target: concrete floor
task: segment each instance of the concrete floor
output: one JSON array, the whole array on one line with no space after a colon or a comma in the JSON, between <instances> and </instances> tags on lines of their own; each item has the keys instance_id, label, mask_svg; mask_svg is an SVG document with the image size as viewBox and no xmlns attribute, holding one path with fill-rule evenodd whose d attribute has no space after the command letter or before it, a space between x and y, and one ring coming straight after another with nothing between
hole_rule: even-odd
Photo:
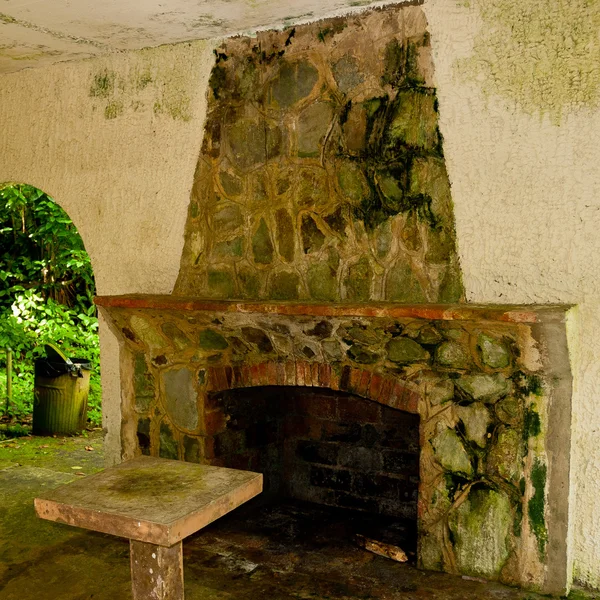
<instances>
[{"instance_id":1,"label":"concrete floor","mask_svg":"<svg viewBox=\"0 0 600 600\"><path fill-rule=\"evenodd\" d=\"M541 596L498 585L466 580L459 577L418 571L411 564L401 564L369 553L352 544L352 533L359 531L362 520L317 507L293 503L243 507L184 542L186 596L187 600L297 600L301 599L336 600L541 600ZM40 438L0 445L0 600L130 600L129 550L127 541L39 520L34 515L32 500L40 490L70 481L81 473L88 474L102 467L101 440L97 437L61 440ZM594 598L576 592L572 599ZM397 533L400 538L407 532L397 525Z\"/></svg>"}]
</instances>

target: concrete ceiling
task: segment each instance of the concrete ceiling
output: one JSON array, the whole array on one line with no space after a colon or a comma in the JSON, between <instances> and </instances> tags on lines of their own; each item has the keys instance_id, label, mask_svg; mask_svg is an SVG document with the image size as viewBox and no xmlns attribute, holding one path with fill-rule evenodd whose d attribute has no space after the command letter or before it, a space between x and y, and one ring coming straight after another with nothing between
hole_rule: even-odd
<instances>
[{"instance_id":1,"label":"concrete ceiling","mask_svg":"<svg viewBox=\"0 0 600 600\"><path fill-rule=\"evenodd\" d=\"M38 67L63 61L81 59L103 54L192 40L216 38L239 33L248 33L260 29L284 26L309 20L314 20L359 7L381 5L395 1L352 0L26 0L0 0L0 74L14 72L25 68Z\"/></svg>"}]
</instances>

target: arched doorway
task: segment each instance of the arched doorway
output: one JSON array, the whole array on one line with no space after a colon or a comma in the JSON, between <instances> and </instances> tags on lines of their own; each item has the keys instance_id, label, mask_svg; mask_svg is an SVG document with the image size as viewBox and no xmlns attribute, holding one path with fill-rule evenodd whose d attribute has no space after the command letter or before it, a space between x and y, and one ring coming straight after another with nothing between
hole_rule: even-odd
<instances>
[{"instance_id":1,"label":"arched doorway","mask_svg":"<svg viewBox=\"0 0 600 600\"><path fill-rule=\"evenodd\" d=\"M16 183L0 184L0 340L2 376L2 389L6 394L0 408L4 431L0 430L2 437L30 433L34 394L33 361L45 354L44 345L52 343L68 356L84 359L92 365L86 424L92 429L101 424L101 392L99 364L98 323L94 304L95 283L90 259L77 229L65 211L46 193L31 185Z\"/></svg>"}]
</instances>

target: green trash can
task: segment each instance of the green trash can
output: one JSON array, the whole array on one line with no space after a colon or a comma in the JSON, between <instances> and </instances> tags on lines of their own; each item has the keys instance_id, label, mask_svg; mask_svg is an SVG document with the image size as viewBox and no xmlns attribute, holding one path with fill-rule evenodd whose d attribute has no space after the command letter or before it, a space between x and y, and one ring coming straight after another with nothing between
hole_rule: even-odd
<instances>
[{"instance_id":1,"label":"green trash can","mask_svg":"<svg viewBox=\"0 0 600 600\"><path fill-rule=\"evenodd\" d=\"M80 432L85 428L87 420L87 403L89 391L91 364L87 359L69 359L57 348L50 344L46 344L46 358L36 359L34 366L34 399L32 433L36 435L73 434Z\"/></svg>"}]
</instances>

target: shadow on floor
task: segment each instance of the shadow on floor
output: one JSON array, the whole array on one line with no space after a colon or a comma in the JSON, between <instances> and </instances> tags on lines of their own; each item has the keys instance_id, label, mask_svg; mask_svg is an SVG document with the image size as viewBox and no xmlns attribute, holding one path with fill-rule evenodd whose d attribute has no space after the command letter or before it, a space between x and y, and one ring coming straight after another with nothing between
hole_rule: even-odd
<instances>
[{"instance_id":1,"label":"shadow on floor","mask_svg":"<svg viewBox=\"0 0 600 600\"><path fill-rule=\"evenodd\" d=\"M353 535L366 526L362 516L299 503L244 506L183 542L187 600L469 600L541 600L541 596L497 585L471 581L458 577L419 571L411 564L402 564L372 554L353 544ZM102 467L101 439L68 438L65 442L33 437L18 444L30 444L21 458L16 451L7 460L5 450L0 450L0 600L131 600L128 541L36 519L32 499L42 490L57 486ZM396 523L394 537L399 539L412 533ZM574 595L577 599L594 597Z\"/></svg>"}]
</instances>

